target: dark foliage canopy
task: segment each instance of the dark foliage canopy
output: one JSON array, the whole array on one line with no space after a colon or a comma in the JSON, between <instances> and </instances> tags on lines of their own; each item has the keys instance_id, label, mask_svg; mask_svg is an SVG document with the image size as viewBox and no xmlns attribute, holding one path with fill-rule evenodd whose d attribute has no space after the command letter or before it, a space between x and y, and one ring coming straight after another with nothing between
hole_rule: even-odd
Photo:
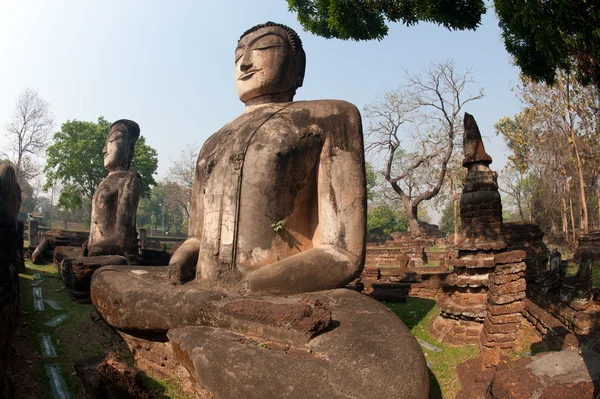
<instances>
[{"instance_id":1,"label":"dark foliage canopy","mask_svg":"<svg viewBox=\"0 0 600 399\"><path fill-rule=\"evenodd\" d=\"M382 39L388 34L387 22L400 22L410 26L422 21L435 23L452 30L476 29L481 24L481 17L486 10L483 0L287 0L291 11L297 13L299 22L308 31L322 37L344 39L363 40Z\"/></svg>"},{"instance_id":2,"label":"dark foliage canopy","mask_svg":"<svg viewBox=\"0 0 600 399\"><path fill-rule=\"evenodd\" d=\"M593 84L600 89L600 0L549 0L545 1L515 0L495 0L494 2L507 51L512 55L523 73L536 81L543 81L549 84L554 84L557 69L575 72L580 82L584 84Z\"/></svg>"}]
</instances>

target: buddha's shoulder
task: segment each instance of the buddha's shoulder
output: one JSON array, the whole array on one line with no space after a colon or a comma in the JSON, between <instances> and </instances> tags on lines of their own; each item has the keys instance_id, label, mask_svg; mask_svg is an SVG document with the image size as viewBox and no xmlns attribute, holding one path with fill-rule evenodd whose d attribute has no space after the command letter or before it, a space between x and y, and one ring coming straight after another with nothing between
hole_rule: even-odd
<instances>
[{"instance_id":1,"label":"buddha's shoulder","mask_svg":"<svg viewBox=\"0 0 600 399\"><path fill-rule=\"evenodd\" d=\"M112 181L110 180L119 181L133 181L140 180L141 182L141 177L139 173L136 171L132 170L128 170L126 171L120 171L109 174L104 180L107 181Z\"/></svg>"},{"instance_id":2,"label":"buddha's shoulder","mask_svg":"<svg viewBox=\"0 0 600 399\"><path fill-rule=\"evenodd\" d=\"M325 113L332 115L359 114L358 108L353 104L347 101L342 100L322 99L323 100L300 101L292 103L292 108L298 110L306 109L312 112Z\"/></svg>"}]
</instances>

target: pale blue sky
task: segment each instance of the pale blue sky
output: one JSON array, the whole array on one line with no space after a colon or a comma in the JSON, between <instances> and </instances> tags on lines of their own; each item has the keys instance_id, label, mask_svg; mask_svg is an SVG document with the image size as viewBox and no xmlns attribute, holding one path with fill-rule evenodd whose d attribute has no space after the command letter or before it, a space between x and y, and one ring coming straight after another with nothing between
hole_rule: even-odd
<instances>
[{"instance_id":1,"label":"pale blue sky","mask_svg":"<svg viewBox=\"0 0 600 399\"><path fill-rule=\"evenodd\" d=\"M253 25L270 20L288 25L299 32L307 54L307 68L304 86L298 92L296 100L331 98L350 101L361 109L384 91L401 83L403 69L416 74L433 62L454 58L460 70L470 67L477 83L484 88L486 97L464 109L475 116L483 134L489 137L485 145L495 161L492 167L499 171L505 161L503 141L494 136L493 124L503 116L511 116L521 108L510 89L518 82L518 69L512 65L503 45L493 10L489 10L477 32L452 32L431 24L421 24L413 28L392 24L388 38L380 42L348 42L322 39L303 31L284 0L223 1L132 1L0 0L0 128L2 132L19 93L28 87L35 89L50 104L58 129L67 119L94 120L101 114L111 121L122 118L133 119L139 123L148 144L157 149L159 156L159 176L164 176L171 162L188 143L202 143L219 128L242 112L243 104L237 99L233 76L235 46L240 34ZM6 144L6 138L0 134L0 145Z\"/></svg>"}]
</instances>

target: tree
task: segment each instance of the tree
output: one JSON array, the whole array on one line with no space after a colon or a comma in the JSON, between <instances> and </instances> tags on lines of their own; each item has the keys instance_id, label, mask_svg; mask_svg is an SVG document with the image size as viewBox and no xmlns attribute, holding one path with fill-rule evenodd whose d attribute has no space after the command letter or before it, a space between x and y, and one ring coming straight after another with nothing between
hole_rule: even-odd
<instances>
[{"instance_id":1,"label":"tree","mask_svg":"<svg viewBox=\"0 0 600 399\"><path fill-rule=\"evenodd\" d=\"M598 176L600 168L599 145L600 127L595 93L593 87L585 87L568 74L559 71L554 86L536 82L522 75L522 84L516 89L516 93L525 106L524 110L513 118L503 118L495 125L497 133L502 133L512 154L509 158L510 166L519 173L509 180L501 179L504 192L512 192L511 196L520 195L533 217L543 228L557 233L560 225L568 238L570 229L573 234L577 224L583 232L590 226L588 203L591 194L599 191Z\"/></svg>"},{"instance_id":2,"label":"tree","mask_svg":"<svg viewBox=\"0 0 600 399\"><path fill-rule=\"evenodd\" d=\"M575 72L579 81L585 85L593 83L600 91L600 2L588 0L574 1L561 0L547 1L512 0L494 0L495 9L499 19L499 24L507 51L514 57L515 62L526 76L537 82L545 82L551 85L555 83L558 71L566 72L571 71Z\"/></svg>"},{"instance_id":3,"label":"tree","mask_svg":"<svg viewBox=\"0 0 600 399\"><path fill-rule=\"evenodd\" d=\"M57 205L65 210L64 228L68 229L68 224L69 213L82 206L82 202L81 195L79 188L72 185L67 185L63 190L59 198Z\"/></svg>"},{"instance_id":4,"label":"tree","mask_svg":"<svg viewBox=\"0 0 600 399\"><path fill-rule=\"evenodd\" d=\"M48 103L40 97L36 91L32 89L27 89L18 96L15 109L9 121L6 126L7 131L6 136L10 143L7 149L10 153L11 160L15 167L16 176L20 186L26 180L39 175L39 167L33 159L42 156L48 144L49 134L53 126L53 117L50 111Z\"/></svg>"},{"instance_id":5,"label":"tree","mask_svg":"<svg viewBox=\"0 0 600 399\"><path fill-rule=\"evenodd\" d=\"M408 218L409 230L414 237L420 235L418 212L419 205L424 201L434 198L439 192L446 178L446 172L455 147L454 140L461 121L460 114L465 104L483 97L482 89L477 90L476 95L465 92L472 83L470 71L458 72L453 61L446 61L438 64L432 64L422 76L411 76L406 74L407 82L393 91L388 91L377 101L365 107L365 114L369 122L366 150L371 156L379 157L383 156L385 164L381 173L403 204ZM413 145L407 145L407 141Z\"/></svg>"},{"instance_id":6,"label":"tree","mask_svg":"<svg viewBox=\"0 0 600 399\"><path fill-rule=\"evenodd\" d=\"M174 161L169 171L166 181L164 183L167 187L165 200L171 209L178 210L185 219L189 218L189 210L191 198L191 193L200 146L196 143L187 146L182 152L178 160Z\"/></svg>"},{"instance_id":7,"label":"tree","mask_svg":"<svg viewBox=\"0 0 600 399\"><path fill-rule=\"evenodd\" d=\"M46 176L46 188L50 187L57 181L62 181L77 188L81 194L91 199L97 187L107 173L103 165L103 149L110 125L103 117L99 117L97 122L89 122L74 120L69 120L63 124L60 131L54 134L54 143L47 148L47 163L44 169ZM151 186L157 185L152 175L156 172L158 164L157 154L156 150L146 145L144 136L140 136L135 146L131 169L137 171L142 177L142 197L149 195Z\"/></svg>"},{"instance_id":8,"label":"tree","mask_svg":"<svg viewBox=\"0 0 600 399\"><path fill-rule=\"evenodd\" d=\"M388 34L387 22L401 22L409 26L414 25L421 21L432 22L452 30L474 30L481 24L481 17L486 11L484 0L385 0L375 1L353 0L288 0L289 11L296 12L300 23L305 29L314 34L327 38L362 40L382 39Z\"/></svg>"},{"instance_id":9,"label":"tree","mask_svg":"<svg viewBox=\"0 0 600 399\"><path fill-rule=\"evenodd\" d=\"M447 202L445 207L443 208L442 215L440 221L439 228L443 233L448 234L456 234L460 231L461 225L461 218L455 218L455 202L452 200Z\"/></svg>"},{"instance_id":10,"label":"tree","mask_svg":"<svg viewBox=\"0 0 600 399\"><path fill-rule=\"evenodd\" d=\"M370 209L367 216L367 233L374 235L388 235L393 232L400 231L406 231L406 220L401 220L397 212L389 206L385 205L381 205Z\"/></svg>"},{"instance_id":11,"label":"tree","mask_svg":"<svg viewBox=\"0 0 600 399\"><path fill-rule=\"evenodd\" d=\"M494 0L494 8L497 14L506 49L511 54L523 73L535 81L554 84L557 70L575 72L581 84L594 84L600 91L600 47L598 43L600 36L600 2L589 0L572 1L566 0L542 1L518 0ZM487 11L483 0L387 0L375 1L353 0L287 0L291 12L297 13L297 19L307 31L325 38L364 40L383 39L388 33L387 22L401 22L409 26L422 21L436 23L449 29L464 30L474 30L481 24L481 16Z\"/></svg>"},{"instance_id":12,"label":"tree","mask_svg":"<svg viewBox=\"0 0 600 399\"><path fill-rule=\"evenodd\" d=\"M375 194L375 188L377 185L377 174L375 170L371 164L365 161L366 176L366 180L367 198L368 201L373 201Z\"/></svg>"}]
</instances>

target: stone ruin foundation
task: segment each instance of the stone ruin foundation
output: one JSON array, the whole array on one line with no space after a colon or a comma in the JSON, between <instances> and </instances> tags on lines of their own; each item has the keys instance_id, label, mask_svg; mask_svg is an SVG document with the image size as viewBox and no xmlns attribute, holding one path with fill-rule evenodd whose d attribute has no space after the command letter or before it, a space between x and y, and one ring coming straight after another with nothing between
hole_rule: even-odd
<instances>
[{"instance_id":1,"label":"stone ruin foundation","mask_svg":"<svg viewBox=\"0 0 600 399\"><path fill-rule=\"evenodd\" d=\"M514 346L523 317L521 312L524 308L524 299L526 295L526 288L525 273L526 265L523 261L525 257L525 252L521 250L498 253L494 258L496 265L494 272L489 275L488 296L487 310L480 339L483 361L492 365L498 364L502 355L507 355Z\"/></svg>"},{"instance_id":2,"label":"stone ruin foundation","mask_svg":"<svg viewBox=\"0 0 600 399\"><path fill-rule=\"evenodd\" d=\"M495 256L507 248L507 244L504 238L502 224L502 206L497 181L497 174L488 167L492 160L485 151L479 130L472 115L465 114L464 160L462 165L468 169L460 202L460 213L462 224L462 231L457 245L458 257L454 262L454 272L445 278L450 290L437 302L442 314L434 319L430 327L432 337L454 344L467 344L479 342L487 307L488 297L489 274L493 272L496 265Z\"/></svg>"},{"instance_id":3,"label":"stone ruin foundation","mask_svg":"<svg viewBox=\"0 0 600 399\"><path fill-rule=\"evenodd\" d=\"M503 223L504 236L507 242L507 250L524 250L526 255L524 261L527 265L525 279L529 282L533 282L542 275L548 264L550 252L543 240L544 234L535 222L513 222L509 223Z\"/></svg>"},{"instance_id":4,"label":"stone ruin foundation","mask_svg":"<svg viewBox=\"0 0 600 399\"><path fill-rule=\"evenodd\" d=\"M586 234L581 234L577 243L577 247L574 256L574 260L580 260L581 255L584 251L588 251L592 259L597 262L600 261L600 231L592 231Z\"/></svg>"}]
</instances>

